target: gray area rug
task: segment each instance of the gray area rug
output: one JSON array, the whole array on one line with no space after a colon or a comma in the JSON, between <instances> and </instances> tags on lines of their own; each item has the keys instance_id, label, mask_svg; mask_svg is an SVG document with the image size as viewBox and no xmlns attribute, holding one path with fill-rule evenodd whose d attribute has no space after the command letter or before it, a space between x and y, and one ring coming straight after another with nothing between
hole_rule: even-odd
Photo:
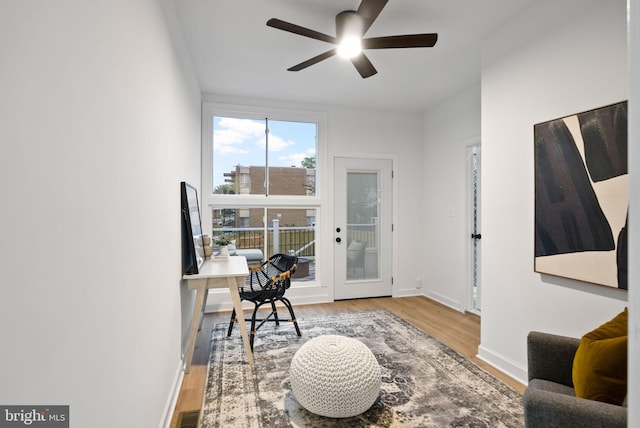
<instances>
[{"instance_id":1,"label":"gray area rug","mask_svg":"<svg viewBox=\"0 0 640 428\"><path fill-rule=\"evenodd\" d=\"M520 394L437 340L388 311L376 310L298 318L303 337L297 337L291 324L283 323L278 327L270 322L258 331L254 346L255 369L251 370L245 359L242 341L237 326L230 338L226 337L228 324L215 324L212 335L211 350L200 422L201 428L226 427L323 427L472 427L476 428L523 427L523 411ZM370 348L381 366L382 384L380 395L371 408L361 415L343 419L332 419L312 414L298 404L289 384L289 366L295 352L309 339L326 334L338 334L358 339Z\"/></svg>"}]
</instances>

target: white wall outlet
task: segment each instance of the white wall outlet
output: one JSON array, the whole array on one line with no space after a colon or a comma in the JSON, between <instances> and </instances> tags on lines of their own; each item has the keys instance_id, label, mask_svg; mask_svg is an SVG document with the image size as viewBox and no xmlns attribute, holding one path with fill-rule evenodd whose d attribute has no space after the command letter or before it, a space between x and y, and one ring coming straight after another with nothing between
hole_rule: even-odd
<instances>
[{"instance_id":1,"label":"white wall outlet","mask_svg":"<svg viewBox=\"0 0 640 428\"><path fill-rule=\"evenodd\" d=\"M415 285L416 289L421 289L422 287L422 282L421 278L416 278L415 281Z\"/></svg>"}]
</instances>

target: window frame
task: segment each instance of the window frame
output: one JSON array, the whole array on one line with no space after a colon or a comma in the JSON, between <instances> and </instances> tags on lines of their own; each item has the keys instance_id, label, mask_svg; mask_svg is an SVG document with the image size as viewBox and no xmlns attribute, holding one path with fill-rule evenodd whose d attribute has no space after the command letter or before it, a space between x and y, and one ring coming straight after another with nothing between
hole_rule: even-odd
<instances>
[{"instance_id":1,"label":"window frame","mask_svg":"<svg viewBox=\"0 0 640 428\"><path fill-rule=\"evenodd\" d=\"M201 205L204 233L211 235L213 230L212 217L212 209L232 207L241 209L258 208L276 209L283 208L315 209L315 220L316 236L321 236L320 225L317 220L321 215L321 197L331 169L328 164L327 145L325 140L327 119L325 113L316 111L308 111L299 109L273 108L261 106L228 104L212 102L203 102L202 115L201 160ZM274 195L252 194L236 194L230 195L213 193L213 120L215 116L260 120L267 118L271 120L316 123L317 132L316 143L316 170L315 195ZM316 241L316 264L320 256L319 246Z\"/></svg>"}]
</instances>

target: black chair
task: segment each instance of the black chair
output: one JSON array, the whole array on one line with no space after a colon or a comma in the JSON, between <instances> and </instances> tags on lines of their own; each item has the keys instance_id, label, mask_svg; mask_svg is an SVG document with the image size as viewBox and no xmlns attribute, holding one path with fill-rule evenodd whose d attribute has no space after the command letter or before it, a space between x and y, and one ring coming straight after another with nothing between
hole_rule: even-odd
<instances>
[{"instance_id":1,"label":"black chair","mask_svg":"<svg viewBox=\"0 0 640 428\"><path fill-rule=\"evenodd\" d=\"M243 321L251 321L250 340L251 349L253 350L254 338L257 331L265 322L270 321L275 322L277 326L283 321L293 322L297 335L301 335L291 303L284 295L286 290L290 287L292 274L296 271L298 257L282 254L275 254L262 264L251 268L251 272L245 286L239 290L241 300L253 302L254 306L252 317ZM282 302L288 310L290 315L290 319L282 319L277 316L276 301ZM271 306L271 311L268 316L258 319L257 314L260 307L268 302ZM227 337L231 335L234 323L239 322L234 308L231 316Z\"/></svg>"}]
</instances>

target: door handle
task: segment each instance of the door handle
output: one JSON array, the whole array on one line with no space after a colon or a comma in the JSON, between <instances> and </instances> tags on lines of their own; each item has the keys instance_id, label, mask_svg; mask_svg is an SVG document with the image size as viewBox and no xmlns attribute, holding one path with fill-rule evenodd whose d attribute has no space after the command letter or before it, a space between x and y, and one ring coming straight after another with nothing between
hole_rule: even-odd
<instances>
[{"instance_id":1,"label":"door handle","mask_svg":"<svg viewBox=\"0 0 640 428\"><path fill-rule=\"evenodd\" d=\"M472 232L471 237L473 239L481 239L481 234L473 234Z\"/></svg>"}]
</instances>

